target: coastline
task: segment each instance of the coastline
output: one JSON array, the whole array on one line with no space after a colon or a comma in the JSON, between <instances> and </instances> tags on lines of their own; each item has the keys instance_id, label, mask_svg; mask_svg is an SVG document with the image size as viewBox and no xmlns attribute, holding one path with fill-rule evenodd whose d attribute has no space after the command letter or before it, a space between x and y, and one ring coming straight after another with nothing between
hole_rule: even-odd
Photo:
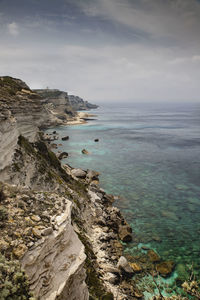
<instances>
[{"instance_id":1,"label":"coastline","mask_svg":"<svg viewBox=\"0 0 200 300\"><path fill-rule=\"evenodd\" d=\"M113 204L117 196L107 194L99 185L99 174L97 170L85 170L78 168L74 168L67 164L64 164L63 167L68 174L73 177L73 179L87 186L88 193L90 199L86 207L86 202L83 208L79 202L78 208L83 210L79 212L82 216L78 221L76 216L72 218L76 231L86 250L86 255L90 257L92 251L94 256L93 261L96 270L91 270L98 283L98 277L102 281L108 292L108 299L116 299L120 300L131 299L138 299L142 297L141 292L131 284L130 278L139 270L137 264L131 264L123 255L123 248L122 241L126 243L132 241L132 230L124 218L120 210L116 207ZM85 121L81 118L86 118L97 117L97 115L83 112L78 112L78 117L75 117L73 121L72 120L61 126L76 125L83 125L89 122L90 120ZM88 268L90 274L91 263L86 268L86 273ZM55 140L51 140L50 145L52 144ZM56 140L59 138L56 135ZM92 283L92 290L94 287ZM88 253L88 248L90 249Z\"/></svg>"},{"instance_id":2,"label":"coastline","mask_svg":"<svg viewBox=\"0 0 200 300\"><path fill-rule=\"evenodd\" d=\"M38 95L32 92L22 81L8 77L2 77L0 91L2 99L0 120L1 124L0 165L0 227L1 233L0 244L1 260L6 267L0 288L5 295L14 296L18 293L26 293L27 299L35 300L29 292L33 292L36 297L43 300L67 299L96 300L115 299L120 300L143 299L143 293L153 284L144 278L143 286L137 290L135 282L146 275L153 276L155 271L165 277L173 270L174 265L170 261L165 261L151 249L143 248L144 252L142 256L134 257L123 256L123 245L132 239L131 229L122 215L119 209L113 206L116 197L108 194L98 185L98 171L71 168L68 164L62 165L55 153L50 150L51 143L58 138L55 128L61 125L68 127L67 121L73 114L64 110L66 103L58 104L56 116L50 109L48 105L44 105ZM15 272L9 273L8 265L21 274L21 285L16 285ZM88 120L88 116L83 113L72 124ZM43 128L50 128L53 132L46 137ZM148 298L161 299L152 292ZM9 274L10 278L9 284L5 285L4 281ZM186 282L185 289L190 288L190 283Z\"/></svg>"},{"instance_id":3,"label":"coastline","mask_svg":"<svg viewBox=\"0 0 200 300\"><path fill-rule=\"evenodd\" d=\"M96 117L96 114L92 114L83 112L77 112L77 116L73 117L73 120L70 120L66 122L67 123L62 125L77 125L86 124L87 122L88 121L89 121L91 117ZM86 118L87 120L87 121L85 120Z\"/></svg>"},{"instance_id":4,"label":"coastline","mask_svg":"<svg viewBox=\"0 0 200 300\"><path fill-rule=\"evenodd\" d=\"M46 140L43 130L66 124L66 120L71 118L74 114L69 106L66 114L66 98L62 99L52 112L52 105L43 103L39 95L31 91L25 83L18 79L6 77L1 77L0 95L2 98L0 120L1 125L0 164L0 259L5 267L0 287L0 294L12 297L20 295L32 300L39 299L45 300L66 299L88 300L107 299L134 299L136 292L128 281L133 270L126 259L122 258L122 245L120 240L128 236L130 239L130 228L117 208L112 207L114 197L105 193L96 183L97 174L89 170L80 176L67 166L63 167L60 161L50 149L49 144L54 140L55 132ZM73 123L83 122L82 117L89 118L82 112ZM16 271L20 277L20 284L17 284L15 275ZM11 275L9 270L16 270ZM6 282L9 275L9 284Z\"/></svg>"},{"instance_id":5,"label":"coastline","mask_svg":"<svg viewBox=\"0 0 200 300\"><path fill-rule=\"evenodd\" d=\"M144 270L139 270L140 268L138 267L138 271L134 272L135 277L141 278L142 273L144 278L145 277L144 273L148 266L150 272L148 273L150 278L151 276L151 272L155 272L156 275L155 275L158 280L163 282L163 285L165 285L164 290L165 292L165 288L167 291L171 290L166 287L166 286L169 281L170 283L172 278L176 279L177 273L172 273L175 269L176 264L171 260L158 254L159 252L160 251L156 252L156 249L150 246L142 246L142 248L140 249L142 253L141 257L137 259L135 255L135 257L131 263L140 265L140 266ZM145 284L143 281L143 286L142 290L144 291L148 289L148 284L150 287L153 283L154 285L153 277L151 280L147 278L145 279L147 282L145 287L144 283ZM155 295L152 290L151 293L144 299L150 299ZM87 168L86 164L85 162L83 171ZM78 138L80 138L80 133L81 133L78 128L79 135L78 133ZM171 297L169 295L170 295L173 290L170 291L167 297ZM152 238L157 240L157 236L152 236L154 237ZM74 130L72 130L71 133L73 135ZM89 136L90 132L89 130L89 134L84 136ZM182 267L182 271L186 273ZM73 145L75 140L73 138ZM80 152L80 148L79 151L79 155L81 155ZM145 259L146 263L143 263ZM172 299L170 298L164 298L167 299ZM78 167L78 164L75 166ZM98 170L98 168L96 169L94 170ZM160 240L157 241L160 242ZM87 158L86 161L87 163ZM131 262L131 257L130 260ZM175 299L177 298L172 298Z\"/></svg>"}]
</instances>

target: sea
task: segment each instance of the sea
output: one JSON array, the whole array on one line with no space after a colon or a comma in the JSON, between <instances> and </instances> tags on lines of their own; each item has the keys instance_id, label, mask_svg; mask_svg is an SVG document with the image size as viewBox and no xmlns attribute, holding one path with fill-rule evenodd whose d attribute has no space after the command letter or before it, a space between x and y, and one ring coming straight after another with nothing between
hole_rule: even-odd
<instances>
[{"instance_id":1,"label":"sea","mask_svg":"<svg viewBox=\"0 0 200 300\"><path fill-rule=\"evenodd\" d=\"M60 137L68 135L70 140L57 142L63 145L59 147L59 151L68 151L69 157L62 162L67 163L76 168L91 169L100 172L100 186L107 192L119 196L114 205L120 208L133 230L133 242L126 245L124 252L135 257L146 247L152 249L158 253L163 260L171 260L175 262L176 266L171 276L165 279L160 278L160 283L163 287L164 293L180 292L179 278L188 279L192 272L196 279L200 279L200 103L188 103L124 103L102 103L98 109L89 112L97 115L85 125L65 126L53 128L59 133ZM138 287L152 279L147 275L137 281ZM152 291L145 290L145 299L150 299ZM82 149L86 149L90 155L81 154ZM99 139L99 142L94 142L94 139Z\"/></svg>"}]
</instances>

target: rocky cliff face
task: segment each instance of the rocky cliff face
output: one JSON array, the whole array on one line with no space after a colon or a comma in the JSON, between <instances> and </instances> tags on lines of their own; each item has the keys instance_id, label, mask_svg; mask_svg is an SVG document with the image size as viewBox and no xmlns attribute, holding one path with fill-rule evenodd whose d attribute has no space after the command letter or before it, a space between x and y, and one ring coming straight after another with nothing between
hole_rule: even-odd
<instances>
[{"instance_id":1,"label":"rocky cliff face","mask_svg":"<svg viewBox=\"0 0 200 300\"><path fill-rule=\"evenodd\" d=\"M56 89L42 89L38 90L33 90L42 97L42 103L43 103L47 104L50 109L51 109L52 113L60 119L64 121L72 120L70 119L75 116L76 116L76 112L75 111L71 105L69 101L68 95L67 92L60 91Z\"/></svg>"},{"instance_id":2,"label":"rocky cliff face","mask_svg":"<svg viewBox=\"0 0 200 300\"><path fill-rule=\"evenodd\" d=\"M129 228L118 209L112 207L113 197L108 195L97 185L96 172L87 171L78 172L69 166L63 166L45 142L43 133L38 128L58 122L42 102L38 95L33 92L22 82L18 80L5 77L1 80L0 95L1 125L0 129L1 135L0 151L1 153L0 186L0 262L10 265L3 272L0 266L0 293L3 299L38 299L82 300L91 299L120 299L133 299L136 292L128 283L124 285L119 282L126 279L117 264L122 253L122 246L120 240L130 236ZM25 271L29 281L21 270L18 275L8 270L19 270L18 262ZM130 275L134 271L129 267L129 271L125 273ZM31 295L32 291L35 298Z\"/></svg>"},{"instance_id":3,"label":"rocky cliff face","mask_svg":"<svg viewBox=\"0 0 200 300\"><path fill-rule=\"evenodd\" d=\"M76 111L80 110L84 110L93 109L97 108L99 106L90 103L77 96L70 95L66 92L55 89L36 89L38 90L33 90L42 97L42 103L43 103L47 104L49 108L56 117L62 120L67 122L72 120L73 119L71 118L76 116Z\"/></svg>"},{"instance_id":4,"label":"rocky cliff face","mask_svg":"<svg viewBox=\"0 0 200 300\"><path fill-rule=\"evenodd\" d=\"M81 98L77 96L71 95L69 95L69 100L70 104L73 108L73 109L77 111L78 110L85 110L94 109L98 108L98 106L94 104L92 104L87 101L85 101Z\"/></svg>"},{"instance_id":5,"label":"rocky cliff face","mask_svg":"<svg viewBox=\"0 0 200 300\"><path fill-rule=\"evenodd\" d=\"M39 128L60 123L43 104L39 95L31 91L22 81L8 77L0 77L0 86L0 179L8 184L1 184L0 196L3 194L0 205L0 252L12 262L12 257L19 260L30 280L30 290L34 291L34 296L38 299L88 299L88 289L85 283L85 276L84 264L85 260L84 247L71 225L71 212L72 202L67 198L64 183L71 183L72 179L65 173L56 157L40 140ZM9 289L4 281L0 287L0 294L11 298L19 295L18 299L22 299L24 294L18 295L17 289ZM15 279L9 283L15 286ZM57 189L57 194L50 194ZM48 191L48 197L43 191ZM59 184L63 183L63 187Z\"/></svg>"}]
</instances>

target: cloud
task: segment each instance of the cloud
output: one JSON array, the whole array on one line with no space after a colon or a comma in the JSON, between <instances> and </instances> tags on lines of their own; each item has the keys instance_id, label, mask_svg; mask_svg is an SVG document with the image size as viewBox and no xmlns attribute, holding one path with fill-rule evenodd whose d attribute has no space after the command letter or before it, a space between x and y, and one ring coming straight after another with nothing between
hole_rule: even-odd
<instances>
[{"instance_id":1,"label":"cloud","mask_svg":"<svg viewBox=\"0 0 200 300\"><path fill-rule=\"evenodd\" d=\"M32 87L50 87L68 91L70 90L90 101L99 102L103 100L118 101L179 100L199 100L200 90L198 79L200 75L200 70L199 66L200 58L199 52L200 46L199 30L200 26L200 12L199 3L193 0L140 0L136 1L128 0L61 0L66 2L66 9L58 10L52 8L45 12L41 10L36 14L28 15L27 11L21 19L12 16L8 18L5 14L4 25L0 31L1 38L0 55L1 73L21 78ZM5 26L10 33L6 34ZM56 5L60 6L60 0ZM17 40L12 38L18 36Z\"/></svg>"},{"instance_id":2,"label":"cloud","mask_svg":"<svg viewBox=\"0 0 200 300\"><path fill-rule=\"evenodd\" d=\"M199 34L200 22L199 18L200 14L200 2L193 0L153 0L149 1L145 0L136 1L126 0L95 0L97 1L81 2L80 6L85 14L105 17L108 19L126 26L134 30L138 30L147 34L153 38L172 38L175 43L176 40L183 41L195 41L199 43Z\"/></svg>"},{"instance_id":3,"label":"cloud","mask_svg":"<svg viewBox=\"0 0 200 300\"><path fill-rule=\"evenodd\" d=\"M9 33L13 36L18 36L19 34L19 27L17 23L15 22L13 22L7 25Z\"/></svg>"},{"instance_id":4,"label":"cloud","mask_svg":"<svg viewBox=\"0 0 200 300\"><path fill-rule=\"evenodd\" d=\"M1 72L22 78L32 87L46 87L57 88L68 91L72 90L78 95L83 97L88 100L93 101L111 100L116 101L145 101L152 100L156 101L165 100L177 100L198 99L200 90L198 79L200 75L200 68L194 68L191 59L181 59L179 64L170 64L174 57L174 53L167 49L163 50L162 47L155 49L138 44L122 45L121 46L113 45L91 46L71 44L69 43L65 45L57 45L50 49L41 47L25 45L22 50L19 45L14 52L11 48L7 53L7 47L0 46L0 57L5 57L1 62Z\"/></svg>"}]
</instances>

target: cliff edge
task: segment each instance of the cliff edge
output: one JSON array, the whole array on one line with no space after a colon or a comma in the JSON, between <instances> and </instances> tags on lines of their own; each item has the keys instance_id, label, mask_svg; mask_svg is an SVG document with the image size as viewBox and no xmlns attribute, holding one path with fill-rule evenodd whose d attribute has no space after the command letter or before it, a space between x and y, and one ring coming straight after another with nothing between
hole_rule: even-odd
<instances>
[{"instance_id":1,"label":"cliff edge","mask_svg":"<svg viewBox=\"0 0 200 300\"><path fill-rule=\"evenodd\" d=\"M81 179L71 166L62 166L54 153L49 148L41 129L61 124L61 119L53 113L42 96L32 90L21 80L9 77L0 77L0 206L0 299L41 299L48 300L61 299L65 300L108 299L137 299L138 291L127 282L134 270L126 263L126 267L119 263L122 255L122 246L119 240L131 235L131 230L118 209L111 206L115 198L111 195L107 195L97 184L94 172L88 170Z\"/></svg>"}]
</instances>

